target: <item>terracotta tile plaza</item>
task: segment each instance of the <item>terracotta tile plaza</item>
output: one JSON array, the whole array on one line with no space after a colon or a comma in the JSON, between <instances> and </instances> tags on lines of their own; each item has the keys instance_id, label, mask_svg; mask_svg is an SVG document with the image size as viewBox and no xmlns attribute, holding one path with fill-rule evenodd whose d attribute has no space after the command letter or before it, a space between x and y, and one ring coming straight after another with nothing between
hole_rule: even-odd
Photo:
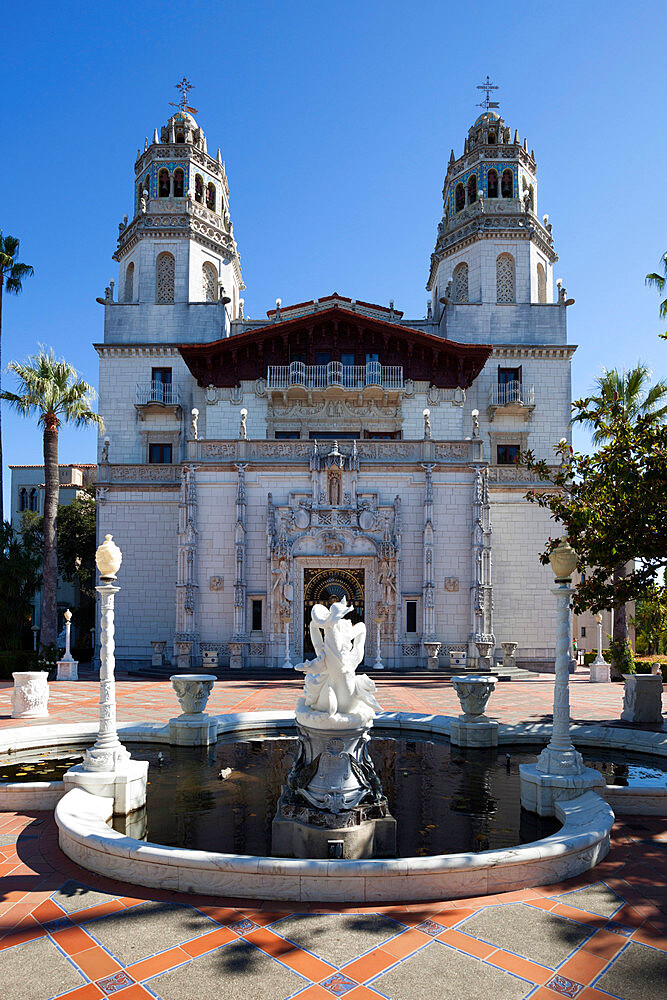
<instances>
[{"instance_id":1,"label":"terracotta tile plaza","mask_svg":"<svg viewBox=\"0 0 667 1000\"><path fill-rule=\"evenodd\" d=\"M0 997L10 1000L76 1000L160 998L164 1000L243 1000L329 1000L338 996L351 1000L457 1000L461 998L617 1000L659 1000L667 995L667 819L617 815L610 854L594 869L565 883L476 898L364 907L234 899L147 889L97 876L73 864L60 850L52 812L0 813ZM234 679L217 682L208 705L211 714L293 708L302 681L289 676L271 680ZM385 710L456 715L459 706L453 686L442 679L404 676L378 679L379 699ZM542 674L531 680L497 685L492 714L503 722L550 722L554 681ZM118 681L118 723L165 722L174 714L174 695L168 681ZM571 679L572 720L601 724L617 723L621 709L621 685L590 685L582 672ZM99 685L91 681L52 683L48 722L96 720ZM0 684L0 728L11 727L10 684Z\"/></svg>"}]
</instances>

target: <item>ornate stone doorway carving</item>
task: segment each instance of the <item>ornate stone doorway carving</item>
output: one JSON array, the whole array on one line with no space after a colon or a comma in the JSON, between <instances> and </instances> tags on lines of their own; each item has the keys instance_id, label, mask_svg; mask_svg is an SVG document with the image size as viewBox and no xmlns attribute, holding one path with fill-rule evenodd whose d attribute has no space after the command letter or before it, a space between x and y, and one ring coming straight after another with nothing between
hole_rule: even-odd
<instances>
[{"instance_id":1,"label":"ornate stone doorway carving","mask_svg":"<svg viewBox=\"0 0 667 1000\"><path fill-rule=\"evenodd\" d=\"M349 604L354 604L354 610L347 616L352 623L364 620L365 592L365 570L360 568L351 569L319 568L304 568L303 634L303 659L315 656L309 630L311 615L311 610L314 604L319 603L328 607L333 601L341 601L344 595Z\"/></svg>"}]
</instances>

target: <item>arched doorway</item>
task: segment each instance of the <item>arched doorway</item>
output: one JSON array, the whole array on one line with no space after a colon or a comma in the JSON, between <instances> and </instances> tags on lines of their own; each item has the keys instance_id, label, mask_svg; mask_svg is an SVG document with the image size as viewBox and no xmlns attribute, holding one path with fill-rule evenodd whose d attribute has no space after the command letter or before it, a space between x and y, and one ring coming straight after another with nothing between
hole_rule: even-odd
<instances>
[{"instance_id":1,"label":"arched doorway","mask_svg":"<svg viewBox=\"0 0 667 1000\"><path fill-rule=\"evenodd\" d=\"M303 658L314 657L314 650L310 636L311 608L317 603L327 606L346 597L348 603L354 605L353 610L347 617L353 623L364 620L365 580L365 569L324 569L304 568L304 611Z\"/></svg>"}]
</instances>

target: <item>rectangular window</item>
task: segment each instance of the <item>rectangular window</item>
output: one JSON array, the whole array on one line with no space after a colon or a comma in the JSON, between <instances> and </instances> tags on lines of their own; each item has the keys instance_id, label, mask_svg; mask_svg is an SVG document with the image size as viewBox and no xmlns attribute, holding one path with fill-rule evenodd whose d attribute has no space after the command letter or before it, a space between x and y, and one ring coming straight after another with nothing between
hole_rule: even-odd
<instances>
[{"instance_id":1,"label":"rectangular window","mask_svg":"<svg viewBox=\"0 0 667 1000\"><path fill-rule=\"evenodd\" d=\"M296 352L290 351L289 357L290 363L297 363L295 362L305 363L305 354L302 352Z\"/></svg>"},{"instance_id":2,"label":"rectangular window","mask_svg":"<svg viewBox=\"0 0 667 1000\"><path fill-rule=\"evenodd\" d=\"M152 370L152 381L161 383L165 385L172 385L172 369L164 367L154 367Z\"/></svg>"},{"instance_id":3,"label":"rectangular window","mask_svg":"<svg viewBox=\"0 0 667 1000\"><path fill-rule=\"evenodd\" d=\"M521 383L522 379L522 367L508 368L498 367L498 382L499 386L505 385L511 382L517 382Z\"/></svg>"},{"instance_id":4,"label":"rectangular window","mask_svg":"<svg viewBox=\"0 0 667 1000\"><path fill-rule=\"evenodd\" d=\"M583 626L581 628L581 637L584 638L586 637L586 628L587 627Z\"/></svg>"},{"instance_id":5,"label":"rectangular window","mask_svg":"<svg viewBox=\"0 0 667 1000\"><path fill-rule=\"evenodd\" d=\"M521 385L522 383L522 368L518 367L508 368L498 367L498 404L503 405L509 403L518 403L522 401Z\"/></svg>"},{"instance_id":6,"label":"rectangular window","mask_svg":"<svg viewBox=\"0 0 667 1000\"><path fill-rule=\"evenodd\" d=\"M375 363L379 362L379 355L376 353L366 353L366 364Z\"/></svg>"},{"instance_id":7,"label":"rectangular window","mask_svg":"<svg viewBox=\"0 0 667 1000\"><path fill-rule=\"evenodd\" d=\"M365 440L402 440L402 430L392 431L376 431L367 429L362 433Z\"/></svg>"},{"instance_id":8,"label":"rectangular window","mask_svg":"<svg viewBox=\"0 0 667 1000\"><path fill-rule=\"evenodd\" d=\"M355 363L355 357L354 353L341 353L341 362L343 366L347 366L352 367Z\"/></svg>"},{"instance_id":9,"label":"rectangular window","mask_svg":"<svg viewBox=\"0 0 667 1000\"><path fill-rule=\"evenodd\" d=\"M263 603L261 599L253 599L251 603L251 625L252 631L262 631L263 625L262 619Z\"/></svg>"},{"instance_id":10,"label":"rectangular window","mask_svg":"<svg viewBox=\"0 0 667 1000\"><path fill-rule=\"evenodd\" d=\"M156 367L152 368L151 395L151 401L169 404L172 402L172 368Z\"/></svg>"},{"instance_id":11,"label":"rectangular window","mask_svg":"<svg viewBox=\"0 0 667 1000\"><path fill-rule=\"evenodd\" d=\"M342 440L359 439L360 435L358 431L309 431L309 439L324 440Z\"/></svg>"},{"instance_id":12,"label":"rectangular window","mask_svg":"<svg viewBox=\"0 0 667 1000\"><path fill-rule=\"evenodd\" d=\"M316 365L320 366L324 366L328 365L331 359L329 352L316 352L315 359Z\"/></svg>"},{"instance_id":13,"label":"rectangular window","mask_svg":"<svg viewBox=\"0 0 667 1000\"><path fill-rule=\"evenodd\" d=\"M275 433L275 440L292 440L300 438L300 432L297 430L276 430Z\"/></svg>"},{"instance_id":14,"label":"rectangular window","mask_svg":"<svg viewBox=\"0 0 667 1000\"><path fill-rule=\"evenodd\" d=\"M149 464L172 464L172 445L169 443L149 443Z\"/></svg>"},{"instance_id":15,"label":"rectangular window","mask_svg":"<svg viewBox=\"0 0 667 1000\"><path fill-rule=\"evenodd\" d=\"M405 629L406 633L417 633L417 601L413 600L407 600L405 604L405 618L406 622Z\"/></svg>"},{"instance_id":16,"label":"rectangular window","mask_svg":"<svg viewBox=\"0 0 667 1000\"><path fill-rule=\"evenodd\" d=\"M510 464L515 464L518 459L520 451L519 445L509 444L502 445L497 445L497 464L509 465Z\"/></svg>"}]
</instances>

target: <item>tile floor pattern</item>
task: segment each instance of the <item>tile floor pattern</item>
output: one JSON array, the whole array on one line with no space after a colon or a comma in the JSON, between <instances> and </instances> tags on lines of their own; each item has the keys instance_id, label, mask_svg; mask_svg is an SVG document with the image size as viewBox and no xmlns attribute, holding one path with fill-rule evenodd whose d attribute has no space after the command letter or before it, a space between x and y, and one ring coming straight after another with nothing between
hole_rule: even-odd
<instances>
[{"instance_id":1,"label":"tile floor pattern","mask_svg":"<svg viewBox=\"0 0 667 1000\"><path fill-rule=\"evenodd\" d=\"M431 1000L576 998L580 1000L660 1000L667 997L667 821L644 817L620 817L614 827L611 853L594 871L562 884L473 899L375 907L325 906L191 896L127 885L93 875L70 862L59 850L53 815L43 812L24 816L0 812L0 997L15 1000L98 1000L107 996L125 1000L285 1000L294 996L304 1000ZM298 682L237 681L216 686L211 711L292 707ZM382 680L380 699L386 708L453 713L457 708L452 688L443 682ZM548 679L501 686L494 707L503 721L548 717L554 685ZM174 711L174 698L168 683L119 683L120 720L168 718ZM619 717L620 699L616 686L593 686L573 683L573 716L601 721ZM95 718L98 691L95 684L52 684L52 718ZM8 688L0 688L0 726L9 724Z\"/></svg>"}]
</instances>

